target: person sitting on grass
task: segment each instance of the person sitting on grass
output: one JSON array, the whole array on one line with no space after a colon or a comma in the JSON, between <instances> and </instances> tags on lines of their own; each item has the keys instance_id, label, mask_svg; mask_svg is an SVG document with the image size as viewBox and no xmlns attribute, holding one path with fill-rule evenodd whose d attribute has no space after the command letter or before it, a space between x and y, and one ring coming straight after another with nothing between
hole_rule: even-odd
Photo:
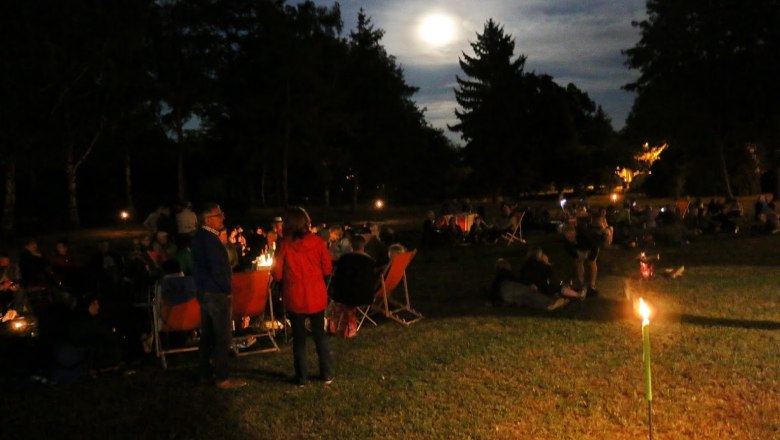
<instances>
[{"instance_id":1,"label":"person sitting on grass","mask_svg":"<svg viewBox=\"0 0 780 440\"><path fill-rule=\"evenodd\" d=\"M534 286L524 284L512 271L510 263L503 258L499 258L496 262L494 279L489 292L491 301L495 305L510 305L527 306L534 309L551 311L566 305L570 300L560 297L550 297L541 292Z\"/></svg>"},{"instance_id":2,"label":"person sitting on grass","mask_svg":"<svg viewBox=\"0 0 780 440\"><path fill-rule=\"evenodd\" d=\"M583 295L571 288L555 281L553 277L552 265L549 261L549 257L544 253L541 247L534 247L529 252L528 257L520 270L519 280L523 283L528 285L534 288L538 291L548 296L553 297L561 296L575 298L581 298Z\"/></svg>"}]
</instances>

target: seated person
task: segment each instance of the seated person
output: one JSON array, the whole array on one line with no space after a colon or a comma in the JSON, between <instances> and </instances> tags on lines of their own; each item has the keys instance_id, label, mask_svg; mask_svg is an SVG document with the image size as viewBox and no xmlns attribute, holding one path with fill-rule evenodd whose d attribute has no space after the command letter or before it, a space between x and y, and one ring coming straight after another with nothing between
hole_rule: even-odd
<instances>
[{"instance_id":1,"label":"seated person","mask_svg":"<svg viewBox=\"0 0 780 440\"><path fill-rule=\"evenodd\" d=\"M424 220L421 240L420 245L421 248L426 249L435 247L444 242L444 233L436 227L436 214L432 211L427 211L425 220Z\"/></svg>"},{"instance_id":2,"label":"seated person","mask_svg":"<svg viewBox=\"0 0 780 440\"><path fill-rule=\"evenodd\" d=\"M334 312L331 318L332 325L331 329L333 333L347 338L355 336L357 332L357 323L355 315L355 307L370 304L373 300L379 281L375 260L365 252L366 241L362 235L356 235L351 241L352 251L341 256L338 266L332 278L330 286L332 293L332 298L335 302L334 307Z\"/></svg>"},{"instance_id":3,"label":"seated person","mask_svg":"<svg viewBox=\"0 0 780 440\"><path fill-rule=\"evenodd\" d=\"M496 262L496 270L489 294L493 304L527 306L534 309L551 311L561 307L570 301L565 298L548 296L538 291L535 287L522 283L520 279L512 272L510 262L500 257Z\"/></svg>"},{"instance_id":4,"label":"seated person","mask_svg":"<svg viewBox=\"0 0 780 440\"><path fill-rule=\"evenodd\" d=\"M389 262L387 246L379 239L380 229L379 225L375 224L369 224L362 228L360 235L362 235L366 242L365 247L365 252L370 256L375 259L377 267L385 267Z\"/></svg>"},{"instance_id":5,"label":"seated person","mask_svg":"<svg viewBox=\"0 0 780 440\"><path fill-rule=\"evenodd\" d=\"M327 247L333 261L338 261L341 256L347 253L353 252L353 250L350 239L344 236L344 232L341 226L337 225L333 225L328 228L329 234L327 243Z\"/></svg>"},{"instance_id":6,"label":"seated person","mask_svg":"<svg viewBox=\"0 0 780 440\"><path fill-rule=\"evenodd\" d=\"M457 223L456 218L453 214L449 219L445 232L451 244L456 245L462 243L464 240L464 232Z\"/></svg>"},{"instance_id":7,"label":"seated person","mask_svg":"<svg viewBox=\"0 0 780 440\"><path fill-rule=\"evenodd\" d=\"M20 255L19 262L19 266L21 278L21 283L23 287L36 286L46 286L51 285L54 281L48 262L39 250L38 241L32 238L26 241Z\"/></svg>"},{"instance_id":8,"label":"seated person","mask_svg":"<svg viewBox=\"0 0 780 440\"><path fill-rule=\"evenodd\" d=\"M570 287L554 280L553 275L552 266L549 261L549 257L544 253L541 247L535 247L530 250L527 259L521 268L519 277L519 281L533 287L538 291L548 296L560 296L578 298L582 298L581 294Z\"/></svg>"},{"instance_id":9,"label":"seated person","mask_svg":"<svg viewBox=\"0 0 780 440\"><path fill-rule=\"evenodd\" d=\"M82 267L76 260L70 249L68 239L61 239L56 242L53 256L50 258L51 270L56 281L62 286L71 292L76 291L84 285L83 278Z\"/></svg>"},{"instance_id":10,"label":"seated person","mask_svg":"<svg viewBox=\"0 0 780 440\"><path fill-rule=\"evenodd\" d=\"M26 302L24 294L18 283L20 278L18 266L12 263L10 257L0 252L0 315L2 315L12 308L18 314L22 314L28 312L29 308ZM13 319L10 316L5 319Z\"/></svg>"},{"instance_id":11,"label":"seated person","mask_svg":"<svg viewBox=\"0 0 780 440\"><path fill-rule=\"evenodd\" d=\"M93 373L98 373L117 370L122 360L122 350L117 335L108 323L104 321L100 312L100 303L95 295L87 295L77 306L70 328L69 342L83 354L84 367Z\"/></svg>"},{"instance_id":12,"label":"seated person","mask_svg":"<svg viewBox=\"0 0 780 440\"><path fill-rule=\"evenodd\" d=\"M484 221L480 215L475 215L473 222L468 232L467 239L471 242L477 244L481 244L487 242L490 233L488 225Z\"/></svg>"}]
</instances>

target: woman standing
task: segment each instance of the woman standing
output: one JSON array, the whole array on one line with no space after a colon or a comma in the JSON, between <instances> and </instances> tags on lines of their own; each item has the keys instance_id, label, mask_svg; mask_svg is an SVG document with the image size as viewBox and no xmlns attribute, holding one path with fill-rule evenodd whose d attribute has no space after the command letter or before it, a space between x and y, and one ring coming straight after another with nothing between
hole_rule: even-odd
<instances>
[{"instance_id":1,"label":"woman standing","mask_svg":"<svg viewBox=\"0 0 780 440\"><path fill-rule=\"evenodd\" d=\"M275 259L272 274L274 280L282 283L283 303L292 324L295 382L302 387L307 381L306 342L306 333L305 320L309 318L319 360L320 378L329 385L334 379L328 346L324 330L324 314L327 304L327 293L324 277L330 275L332 271L331 258L324 241L310 232L311 222L309 215L303 208L293 208L288 211L284 220L284 238Z\"/></svg>"}]
</instances>

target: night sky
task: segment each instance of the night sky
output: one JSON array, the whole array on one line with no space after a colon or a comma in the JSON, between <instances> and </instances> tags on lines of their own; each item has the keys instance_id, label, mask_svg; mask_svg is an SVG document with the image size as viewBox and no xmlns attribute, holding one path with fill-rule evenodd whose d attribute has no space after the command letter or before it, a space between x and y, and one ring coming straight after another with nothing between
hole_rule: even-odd
<instances>
[{"instance_id":1,"label":"night sky","mask_svg":"<svg viewBox=\"0 0 780 440\"><path fill-rule=\"evenodd\" d=\"M635 78L637 72L626 69L621 51L632 47L639 39L638 30L630 25L632 20L641 21L645 16L645 0L464 0L340 0L345 36L354 28L358 11L362 6L376 27L386 31L382 43L389 53L395 56L404 70L407 83L420 88L415 98L419 106L426 108L426 118L435 127L444 129L449 138L459 142L458 135L446 130L446 124L455 122L454 110L456 106L454 95L455 75L461 73L457 60L463 51L472 55L470 46L489 18L504 26L504 30L515 39L515 55L527 55L526 70L551 75L559 84L573 83L604 108L616 129L622 128L635 95L621 90L621 86ZM439 32L450 35L449 42L444 34L439 41L426 41L421 24L433 14L445 23ZM314 0L317 4L331 6L334 2L329 0Z\"/></svg>"}]
</instances>

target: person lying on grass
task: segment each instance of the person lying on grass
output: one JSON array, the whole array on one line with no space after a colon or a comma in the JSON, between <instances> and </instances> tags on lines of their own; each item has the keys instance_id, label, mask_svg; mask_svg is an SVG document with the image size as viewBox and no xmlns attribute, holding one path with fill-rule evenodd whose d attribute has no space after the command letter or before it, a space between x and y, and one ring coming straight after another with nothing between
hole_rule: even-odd
<instances>
[{"instance_id":1,"label":"person lying on grass","mask_svg":"<svg viewBox=\"0 0 780 440\"><path fill-rule=\"evenodd\" d=\"M499 258L496 262L494 279L490 289L490 299L494 305L510 305L527 306L534 309L552 311L565 305L570 301L566 298L548 296L542 293L534 286L528 285L521 282L520 278L513 273L510 263L503 258Z\"/></svg>"}]
</instances>

